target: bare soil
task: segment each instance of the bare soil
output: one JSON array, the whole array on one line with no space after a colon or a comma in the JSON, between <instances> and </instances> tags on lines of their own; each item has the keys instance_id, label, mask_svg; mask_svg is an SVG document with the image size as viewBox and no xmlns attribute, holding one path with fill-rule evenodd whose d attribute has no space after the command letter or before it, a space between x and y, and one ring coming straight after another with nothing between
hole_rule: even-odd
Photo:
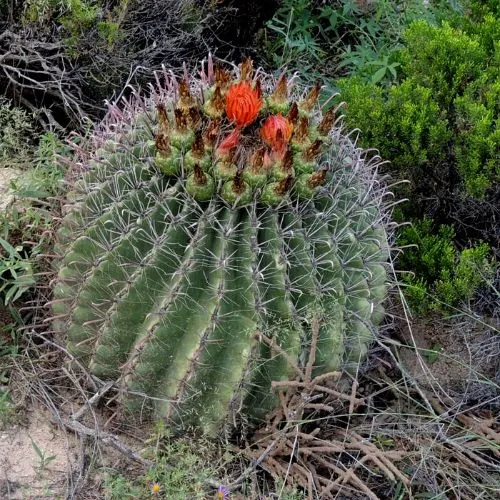
<instances>
[{"instance_id":1,"label":"bare soil","mask_svg":"<svg viewBox=\"0 0 500 500\"><path fill-rule=\"evenodd\" d=\"M26 499L40 499L47 498L54 499L65 498L68 475L77 459L77 441L73 435L62 432L57 426L50 424L50 414L41 406L30 410L23 419L26 423L19 422L0 432L0 498L5 500ZM36 446L42 454L44 459L36 452Z\"/></svg>"},{"instance_id":2,"label":"bare soil","mask_svg":"<svg viewBox=\"0 0 500 500\"><path fill-rule=\"evenodd\" d=\"M500 337L488 323L470 318L445 320L436 314L431 314L424 318L413 318L410 325L403 319L396 320L396 331L405 346L397 351L401 363L421 387L433 392L469 403L489 400L496 401L495 405L500 407L498 388L500 381Z\"/></svg>"}]
</instances>

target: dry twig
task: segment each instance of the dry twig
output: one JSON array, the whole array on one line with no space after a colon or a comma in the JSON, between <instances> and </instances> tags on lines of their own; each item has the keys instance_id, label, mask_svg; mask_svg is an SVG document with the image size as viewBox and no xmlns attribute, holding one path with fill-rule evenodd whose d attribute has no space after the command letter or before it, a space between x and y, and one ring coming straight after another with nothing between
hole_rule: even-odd
<instances>
[{"instance_id":1,"label":"dry twig","mask_svg":"<svg viewBox=\"0 0 500 500\"><path fill-rule=\"evenodd\" d=\"M319 323L313 320L311 345L308 359L304 369L299 368L295 363L291 364L297 374L296 380L272 382L272 388L278 391L280 406L268 416L266 425L254 435L254 446L246 451L247 456L260 462L262 467L271 474L280 478L291 484L298 484L308 492L309 498L332 498L341 491L346 495L350 492L363 492L370 500L378 498L357 472L359 468L366 468L366 463L371 462L391 482L400 481L404 484L408 484L410 479L394 464L406 458L406 452L390 450L385 452L356 432L346 429L339 429L326 439L320 438L321 428L306 429L313 419L311 413L321 411L331 415L339 403L347 404L347 412L350 416L361 406L365 404L364 399L357 397L358 383L354 381L348 393L339 386L340 373L334 372L313 377L316 346L319 334ZM287 360L286 354L270 339L260 332L259 337L278 355L283 355ZM342 457L346 455L351 457L349 465L344 465Z\"/></svg>"}]
</instances>

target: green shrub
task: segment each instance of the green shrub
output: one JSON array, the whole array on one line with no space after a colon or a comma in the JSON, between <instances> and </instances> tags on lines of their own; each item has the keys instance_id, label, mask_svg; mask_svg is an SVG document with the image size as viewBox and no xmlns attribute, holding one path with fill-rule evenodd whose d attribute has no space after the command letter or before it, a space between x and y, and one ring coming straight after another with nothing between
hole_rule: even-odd
<instances>
[{"instance_id":1,"label":"green shrub","mask_svg":"<svg viewBox=\"0 0 500 500\"><path fill-rule=\"evenodd\" d=\"M398 57L402 81L388 88L351 77L339 83L342 99L348 102L345 113L348 126L361 128L360 144L364 147L376 147L384 158L392 161L387 168L396 179L410 179L410 186L397 194L409 197L409 203L402 205L402 219L413 218L415 228L400 231L400 244L418 244L418 248L407 251L398 266L415 274L405 276L410 302L421 311L429 307L438 309L443 304L455 305L471 297L494 264L487 262L488 246L480 240L495 241L496 209L489 210L486 222L484 204L495 206L495 190L500 178L500 131L499 127L500 95L500 21L488 10L484 16L464 21L457 17L437 28L424 21L413 22L404 34L405 45ZM422 217L431 215L435 223ZM454 228L459 232L460 239L455 235ZM456 214L468 219L462 221Z\"/></svg>"},{"instance_id":2,"label":"green shrub","mask_svg":"<svg viewBox=\"0 0 500 500\"><path fill-rule=\"evenodd\" d=\"M448 269L453 267L455 258L455 249L452 242L454 236L454 232L452 227L445 225L440 226L436 234L433 234L433 224L431 220L425 218L408 227L401 229L398 242L401 246L418 245L418 252L416 247L406 249L401 261L408 268L413 269L419 276L423 277L429 282L435 282L439 277L442 269Z\"/></svg>"},{"instance_id":3,"label":"green shrub","mask_svg":"<svg viewBox=\"0 0 500 500\"><path fill-rule=\"evenodd\" d=\"M437 181L436 192L444 187L451 193L455 191L456 183L453 173L445 180L440 174L446 166L456 170L463 194L480 198L484 196L487 189L500 179L498 156L500 145L499 115L500 89L499 50L492 51L491 39L498 35L500 22L494 23L490 16L476 27L476 33L468 34L445 23L440 28L423 21L414 21L405 33L406 46L399 58L405 79L400 83L387 89L367 83L361 83L357 77L340 82L342 97L348 102L347 121L351 127L357 126L362 130L361 145L379 149L383 157L391 161L393 170L414 181L414 191L419 191L421 182L428 181L422 174L429 174Z\"/></svg>"},{"instance_id":4,"label":"green shrub","mask_svg":"<svg viewBox=\"0 0 500 500\"><path fill-rule=\"evenodd\" d=\"M73 35L75 35L92 26L98 17L98 14L100 10L94 3L83 0L68 0L66 8L67 10L67 14L63 15L60 20L61 24L67 31Z\"/></svg>"},{"instance_id":5,"label":"green shrub","mask_svg":"<svg viewBox=\"0 0 500 500\"><path fill-rule=\"evenodd\" d=\"M429 308L445 310L447 306L454 306L471 298L479 287L493 273L493 265L489 246L483 242L472 248L467 248L460 251L453 242L454 236L454 229L446 224L434 229L433 221L425 218L408 227L402 228L399 234L398 243L405 249L400 261L400 266L406 269L412 270L414 274L405 274L404 281L410 305L418 312L423 312Z\"/></svg>"},{"instance_id":6,"label":"green shrub","mask_svg":"<svg viewBox=\"0 0 500 500\"><path fill-rule=\"evenodd\" d=\"M16 196L42 199L54 196L58 193L61 188L63 179L63 171L60 163L58 157L68 153L68 148L64 145L56 134L52 132L47 132L39 137L38 145L31 159L31 168L24 173L12 182L11 186Z\"/></svg>"},{"instance_id":7,"label":"green shrub","mask_svg":"<svg viewBox=\"0 0 500 500\"><path fill-rule=\"evenodd\" d=\"M489 14L491 14L497 17L500 17L500 3L496 0L464 0L463 3L465 4L464 9L468 16L459 18L460 22L477 22L483 19Z\"/></svg>"},{"instance_id":8,"label":"green shrub","mask_svg":"<svg viewBox=\"0 0 500 500\"><path fill-rule=\"evenodd\" d=\"M444 114L433 98L430 90L409 79L396 86L392 86L386 91L382 87L363 82L360 78L352 77L338 82L342 100L347 102L346 116L349 127L358 127L361 131L361 144L377 147L383 159L391 159L393 169L402 177L416 179L423 174L428 175L433 163L441 161L445 155L445 147L450 138L450 134Z\"/></svg>"},{"instance_id":9,"label":"green shrub","mask_svg":"<svg viewBox=\"0 0 500 500\"><path fill-rule=\"evenodd\" d=\"M118 22L106 21L100 21L97 25L98 32L101 38L106 41L108 46L112 47L114 43L122 39L124 35L122 31L120 31L120 25Z\"/></svg>"},{"instance_id":10,"label":"green shrub","mask_svg":"<svg viewBox=\"0 0 500 500\"><path fill-rule=\"evenodd\" d=\"M432 23L437 23L444 16L453 11L451 2L438 0L426 3L419 0L410 0L403 3L390 0L379 0L375 2L363 2L356 0L337 0L329 2L311 2L307 0L284 0L273 18L267 25L264 38L264 56L272 66L283 66L293 61L307 79L317 72L327 76L353 74L373 83L396 80L399 63L393 58L401 43L403 30L414 19L425 19Z\"/></svg>"},{"instance_id":11,"label":"green shrub","mask_svg":"<svg viewBox=\"0 0 500 500\"><path fill-rule=\"evenodd\" d=\"M24 22L36 23L41 26L50 24L50 21L57 21L72 35L78 35L81 31L89 28L96 20L101 9L100 4L104 2L95 2L91 0L28 0L25 5L24 18Z\"/></svg>"},{"instance_id":12,"label":"green shrub","mask_svg":"<svg viewBox=\"0 0 500 500\"><path fill-rule=\"evenodd\" d=\"M498 115L495 111L493 103L486 105L474 98L470 92L466 95L458 97L454 100L455 112L455 122L456 138L454 149L458 170L463 179L466 192L475 197L479 198L483 197L485 192L492 184L500 179L499 155L500 149L500 131ZM500 99L500 79L495 87L491 89L491 94L494 94L496 99Z\"/></svg>"},{"instance_id":13,"label":"green shrub","mask_svg":"<svg viewBox=\"0 0 500 500\"><path fill-rule=\"evenodd\" d=\"M436 283L436 293L445 304L456 304L463 300L470 299L474 294L477 289L486 279L492 275L492 265L488 258L490 254L490 247L486 244L481 244L475 247L462 250L457 256L454 263L454 267L442 270L440 278Z\"/></svg>"},{"instance_id":14,"label":"green shrub","mask_svg":"<svg viewBox=\"0 0 500 500\"><path fill-rule=\"evenodd\" d=\"M433 97L444 110L449 110L457 96L463 95L468 85L479 77L487 65L487 53L477 38L455 29L446 23L439 27L433 26L424 21L414 21L404 34L405 46L401 57L403 73L408 77L417 79L424 86L432 91Z\"/></svg>"},{"instance_id":15,"label":"green shrub","mask_svg":"<svg viewBox=\"0 0 500 500\"><path fill-rule=\"evenodd\" d=\"M12 424L16 419L16 412L15 405L12 401L11 394L2 387L0 390L0 430L3 430ZM0 372L0 381L4 382L3 378L3 374L4 373ZM0 340L0 347L2 346L1 339ZM1 356L1 349L0 354Z\"/></svg>"},{"instance_id":16,"label":"green shrub","mask_svg":"<svg viewBox=\"0 0 500 500\"><path fill-rule=\"evenodd\" d=\"M418 81L430 91L448 120L448 126L456 140L450 145L453 149L454 162L462 180L466 193L477 198L483 197L487 188L500 179L500 170L498 164L498 153L500 149L499 111L500 93L500 67L497 48L500 32L500 20L493 20L492 16L488 16L485 20L475 25L474 33L469 34L445 24L441 27L434 27L424 22L414 22L405 33L406 46L402 58L402 67L405 75ZM497 42L492 44L491 39L497 36Z\"/></svg>"},{"instance_id":17,"label":"green shrub","mask_svg":"<svg viewBox=\"0 0 500 500\"><path fill-rule=\"evenodd\" d=\"M454 21L452 20L454 26L461 29L466 32L477 36L480 41L482 46L486 49L489 54L495 54L495 47L498 47L500 40L500 24L498 20L500 17L500 13L494 14L491 12L486 12L476 23L470 18L466 17L462 17ZM496 54L498 57L498 52Z\"/></svg>"},{"instance_id":18,"label":"green shrub","mask_svg":"<svg viewBox=\"0 0 500 500\"><path fill-rule=\"evenodd\" d=\"M27 0L24 4L23 20L26 22L41 23L50 19L54 11L58 9L59 6L64 6L64 1L54 0Z\"/></svg>"},{"instance_id":19,"label":"green shrub","mask_svg":"<svg viewBox=\"0 0 500 500\"><path fill-rule=\"evenodd\" d=\"M40 136L37 148L23 157L23 165L29 168L11 182L10 186L17 198L16 202L0 215L0 303L7 305L17 300L36 284L39 265L36 259L39 254L47 250L52 231L52 218L45 202L40 204L40 199L57 195L62 185L63 173L60 163L56 161L56 157L67 152L66 148L54 133L48 132ZM22 111L15 109L17 113L22 115Z\"/></svg>"},{"instance_id":20,"label":"green shrub","mask_svg":"<svg viewBox=\"0 0 500 500\"><path fill-rule=\"evenodd\" d=\"M23 163L25 158L32 150L33 121L27 112L17 107L13 106L11 102L0 95L0 168L3 163L11 167L13 163Z\"/></svg>"},{"instance_id":21,"label":"green shrub","mask_svg":"<svg viewBox=\"0 0 500 500\"><path fill-rule=\"evenodd\" d=\"M22 256L23 247L19 245L15 247L10 244L7 240L0 237L0 303L6 305L16 301L24 293L35 284L35 280L32 265L30 261Z\"/></svg>"}]
</instances>

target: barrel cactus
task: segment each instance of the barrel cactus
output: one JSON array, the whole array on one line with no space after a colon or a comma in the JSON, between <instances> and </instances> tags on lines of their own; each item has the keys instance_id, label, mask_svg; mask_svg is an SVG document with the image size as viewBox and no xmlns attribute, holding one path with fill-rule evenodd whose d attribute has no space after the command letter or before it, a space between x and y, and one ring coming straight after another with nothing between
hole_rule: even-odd
<instances>
[{"instance_id":1,"label":"barrel cactus","mask_svg":"<svg viewBox=\"0 0 500 500\"><path fill-rule=\"evenodd\" d=\"M323 114L318 103L319 85L308 91L282 77L275 83L269 75L253 70L250 59L230 71L215 66L210 58L196 77L175 77L166 71L159 73L146 98L136 92L127 100L111 106L107 117L92 139L90 152L79 151L81 178L75 181L58 234L59 264L52 305L55 327L66 336L68 350L98 378L117 382L125 409L152 412L181 429L191 425L212 435L241 415L255 423L278 403L270 382L295 378L293 365L304 367L311 349L315 349L314 374L355 369L366 354L384 314L382 302L386 293L388 251L384 189L377 176L377 160L369 160L341 130L333 108ZM311 343L313 324L317 325L317 339Z\"/></svg>"}]
</instances>

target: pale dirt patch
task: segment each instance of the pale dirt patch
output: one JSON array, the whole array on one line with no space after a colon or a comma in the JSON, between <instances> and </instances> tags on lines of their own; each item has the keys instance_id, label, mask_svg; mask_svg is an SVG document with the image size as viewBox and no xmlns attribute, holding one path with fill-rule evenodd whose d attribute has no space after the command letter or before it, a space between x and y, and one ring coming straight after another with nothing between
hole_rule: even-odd
<instances>
[{"instance_id":1,"label":"pale dirt patch","mask_svg":"<svg viewBox=\"0 0 500 500\"><path fill-rule=\"evenodd\" d=\"M41 406L32 410L23 417L27 425L18 423L0 431L0 496L1 500L34 499L65 499L66 483L69 474L77 460L77 440L71 434L63 432L57 427L50 424L50 414ZM47 457L56 457L42 469L40 458L33 447L32 440Z\"/></svg>"},{"instance_id":2,"label":"pale dirt patch","mask_svg":"<svg viewBox=\"0 0 500 500\"><path fill-rule=\"evenodd\" d=\"M500 381L500 336L493 329L471 318L446 320L430 313L426 318L412 318L411 327L403 320L397 320L396 325L399 336L407 347L398 349L400 361L422 388L448 396L454 399L461 398L463 402L482 401L498 398L498 385Z\"/></svg>"}]
</instances>

